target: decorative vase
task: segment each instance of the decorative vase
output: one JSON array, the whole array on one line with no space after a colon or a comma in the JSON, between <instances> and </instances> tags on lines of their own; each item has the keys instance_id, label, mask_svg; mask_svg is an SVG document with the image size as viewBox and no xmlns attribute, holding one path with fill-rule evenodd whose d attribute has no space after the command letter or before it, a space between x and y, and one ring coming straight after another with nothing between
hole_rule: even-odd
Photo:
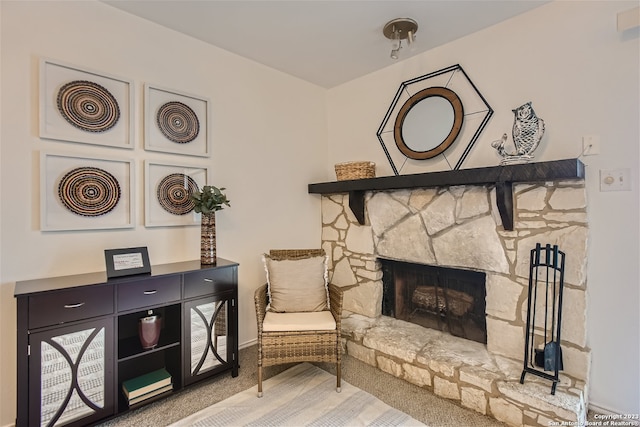
<instances>
[{"instance_id":1,"label":"decorative vase","mask_svg":"<svg viewBox=\"0 0 640 427\"><path fill-rule=\"evenodd\" d=\"M140 342L144 350L156 348L160 337L161 325L161 316L152 314L152 311L148 311L148 316L139 319L139 325L138 330Z\"/></svg>"},{"instance_id":2,"label":"decorative vase","mask_svg":"<svg viewBox=\"0 0 640 427\"><path fill-rule=\"evenodd\" d=\"M201 264L216 264L216 239L215 216L215 212L201 213Z\"/></svg>"}]
</instances>

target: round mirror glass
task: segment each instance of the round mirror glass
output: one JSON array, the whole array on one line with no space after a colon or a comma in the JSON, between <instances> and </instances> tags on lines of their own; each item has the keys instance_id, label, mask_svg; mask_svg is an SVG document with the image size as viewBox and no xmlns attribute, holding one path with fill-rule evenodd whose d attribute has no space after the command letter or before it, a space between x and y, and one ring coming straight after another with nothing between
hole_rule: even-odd
<instances>
[{"instance_id":1,"label":"round mirror glass","mask_svg":"<svg viewBox=\"0 0 640 427\"><path fill-rule=\"evenodd\" d=\"M460 132L462 126L464 113L460 98L451 90L443 87L432 87L420 91L409 98L401 108L398 113L394 127L394 139L400 151L409 158L419 160L432 158L442 153L454 142Z\"/></svg>"},{"instance_id":2,"label":"round mirror glass","mask_svg":"<svg viewBox=\"0 0 640 427\"><path fill-rule=\"evenodd\" d=\"M454 124L454 110L452 105L446 98L439 96L433 96L423 99L415 104L407 113L402 126L402 137L404 142L409 149L418 152L423 152L431 150L435 148L445 140L449 134Z\"/></svg>"}]
</instances>

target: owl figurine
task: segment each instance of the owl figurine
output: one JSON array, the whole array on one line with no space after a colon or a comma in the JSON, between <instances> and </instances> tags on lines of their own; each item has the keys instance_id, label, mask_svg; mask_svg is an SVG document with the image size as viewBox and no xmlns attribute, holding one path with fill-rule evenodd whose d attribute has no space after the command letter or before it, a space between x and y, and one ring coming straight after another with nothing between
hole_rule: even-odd
<instances>
[{"instance_id":1,"label":"owl figurine","mask_svg":"<svg viewBox=\"0 0 640 427\"><path fill-rule=\"evenodd\" d=\"M504 134L501 140L495 141L491 144L503 158L500 164L526 163L533 159L533 153L537 148L544 134L545 128L544 121L536 115L531 102L527 102L516 109L512 110L515 116L512 131L513 141L516 151L515 153L508 153L504 146L508 136Z\"/></svg>"}]
</instances>

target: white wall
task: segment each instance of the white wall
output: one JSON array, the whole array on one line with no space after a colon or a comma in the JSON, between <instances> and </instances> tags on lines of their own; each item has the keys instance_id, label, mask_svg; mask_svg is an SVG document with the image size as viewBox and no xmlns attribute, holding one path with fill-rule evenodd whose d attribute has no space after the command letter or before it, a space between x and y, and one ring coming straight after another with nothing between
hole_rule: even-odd
<instances>
[{"instance_id":1,"label":"white wall","mask_svg":"<svg viewBox=\"0 0 640 427\"><path fill-rule=\"evenodd\" d=\"M600 135L601 155L581 158L585 162L590 234L588 269L588 343L593 353L590 400L593 406L619 413L640 413L640 377L639 256L639 199L638 194L639 146L639 56L638 29L623 33L616 33L616 13L636 7L638 2L575 2L557 1L469 36L330 90L328 94L329 138L329 172L334 163L351 160L374 160L378 166L378 175L391 175L391 169L376 137L376 132L401 82L457 63L461 65L496 112L462 168L498 165L500 158L490 144L506 132L509 136L513 118L511 110L530 100L538 114L546 121L546 136L535 156L540 161L579 157L582 151L581 136ZM599 193L599 169L630 168L632 175L632 192ZM430 170L430 162L425 160L425 171Z\"/></svg>"},{"instance_id":2,"label":"white wall","mask_svg":"<svg viewBox=\"0 0 640 427\"><path fill-rule=\"evenodd\" d=\"M19 280L104 270L104 248L148 246L152 265L199 258L199 226L144 228L143 159L211 166L212 184L226 187L232 205L217 215L218 246L219 256L239 262L240 345L254 340L256 335L252 291L265 281L259 254L272 247L310 247L320 243L320 209L318 197L307 194L307 183L326 180L326 137L325 90L128 14L98 2L14 2L2 1L1 6L1 143L0 148L1 194L0 331L0 385L0 425L11 425L15 416L15 318L14 283ZM41 56L135 80L135 151L45 140L38 138L38 61ZM96 156L106 156L133 159L136 167L135 196L136 203L135 228L122 230L67 232L42 232L39 228L39 182L38 155L41 150ZM213 111L213 155L207 159L143 151L143 83L150 83L209 98Z\"/></svg>"}]
</instances>

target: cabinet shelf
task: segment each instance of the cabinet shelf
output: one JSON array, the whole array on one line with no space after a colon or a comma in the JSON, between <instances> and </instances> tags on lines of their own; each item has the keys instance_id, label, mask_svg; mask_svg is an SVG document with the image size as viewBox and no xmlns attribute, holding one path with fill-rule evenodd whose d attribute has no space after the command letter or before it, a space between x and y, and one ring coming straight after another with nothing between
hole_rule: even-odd
<instances>
[{"instance_id":1,"label":"cabinet shelf","mask_svg":"<svg viewBox=\"0 0 640 427\"><path fill-rule=\"evenodd\" d=\"M156 370L164 367L172 377L173 388L172 392L182 389L183 380L180 354L181 355L182 349L179 343L167 346L158 348L118 361L117 365L118 375L117 381L118 403L118 412L129 409L129 405L127 400L122 391L122 382ZM151 400L145 402L150 404Z\"/></svg>"},{"instance_id":2,"label":"cabinet shelf","mask_svg":"<svg viewBox=\"0 0 640 427\"><path fill-rule=\"evenodd\" d=\"M167 391L162 393L144 400L145 401L142 401L132 405L128 405L126 401L126 399L123 394L122 396L122 402L128 406L128 410L133 410L146 405L153 402L164 398L173 393L175 393L175 390L169 390Z\"/></svg>"},{"instance_id":3,"label":"cabinet shelf","mask_svg":"<svg viewBox=\"0 0 640 427\"><path fill-rule=\"evenodd\" d=\"M118 355L119 353L118 362L121 362L141 357L147 356L156 352L163 351L172 347L180 346L180 341L172 341L168 339L165 340L161 337L158 344L155 348L147 350L143 349L138 339L134 337L132 337L119 341Z\"/></svg>"}]
</instances>

